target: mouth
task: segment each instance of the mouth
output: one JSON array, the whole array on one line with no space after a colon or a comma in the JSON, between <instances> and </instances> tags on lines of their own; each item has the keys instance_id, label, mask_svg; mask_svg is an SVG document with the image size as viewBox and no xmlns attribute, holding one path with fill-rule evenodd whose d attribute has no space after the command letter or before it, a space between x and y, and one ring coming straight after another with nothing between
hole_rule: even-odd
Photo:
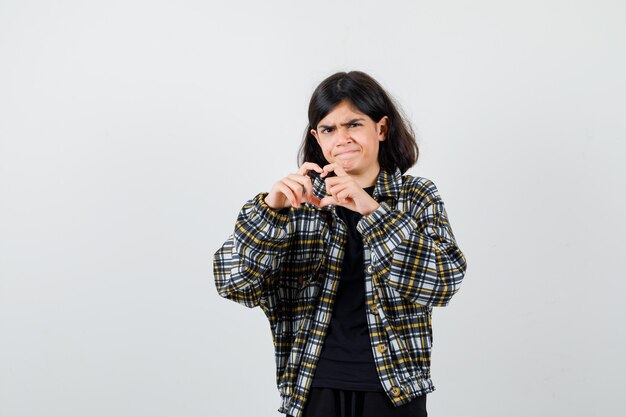
<instances>
[{"instance_id":1,"label":"mouth","mask_svg":"<svg viewBox=\"0 0 626 417\"><path fill-rule=\"evenodd\" d=\"M352 151L346 151L338 154L335 156L347 155L352 154L358 152L355 150L350 150Z\"/></svg>"}]
</instances>

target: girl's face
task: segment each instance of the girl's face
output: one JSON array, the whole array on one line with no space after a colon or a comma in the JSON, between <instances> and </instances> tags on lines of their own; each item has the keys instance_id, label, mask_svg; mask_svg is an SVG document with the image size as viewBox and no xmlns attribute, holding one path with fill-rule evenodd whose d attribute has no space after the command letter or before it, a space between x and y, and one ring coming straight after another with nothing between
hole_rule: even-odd
<instances>
[{"instance_id":1,"label":"girl's face","mask_svg":"<svg viewBox=\"0 0 626 417\"><path fill-rule=\"evenodd\" d=\"M348 174L373 183L364 186L372 185L378 174L380 168L378 160L379 143L386 139L388 117L384 116L377 124L370 117L357 110L350 101L345 100L340 103L318 123L317 129L311 129L311 133L316 139L326 159L330 164L336 162L341 165Z\"/></svg>"}]
</instances>

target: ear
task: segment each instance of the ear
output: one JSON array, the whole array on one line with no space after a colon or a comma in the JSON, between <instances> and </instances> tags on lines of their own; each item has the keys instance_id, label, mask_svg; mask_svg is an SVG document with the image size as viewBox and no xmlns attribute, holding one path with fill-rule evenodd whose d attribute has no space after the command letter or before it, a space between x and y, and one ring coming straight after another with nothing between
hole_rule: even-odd
<instances>
[{"instance_id":1,"label":"ear","mask_svg":"<svg viewBox=\"0 0 626 417\"><path fill-rule=\"evenodd\" d=\"M383 116L377 124L377 129L379 137L379 140L382 141L386 140L387 136L388 128L388 124L389 120L388 116Z\"/></svg>"},{"instance_id":2,"label":"ear","mask_svg":"<svg viewBox=\"0 0 626 417\"><path fill-rule=\"evenodd\" d=\"M317 133L315 129L311 129L310 132L315 138L319 146L320 142L319 139L317 135Z\"/></svg>"}]
</instances>

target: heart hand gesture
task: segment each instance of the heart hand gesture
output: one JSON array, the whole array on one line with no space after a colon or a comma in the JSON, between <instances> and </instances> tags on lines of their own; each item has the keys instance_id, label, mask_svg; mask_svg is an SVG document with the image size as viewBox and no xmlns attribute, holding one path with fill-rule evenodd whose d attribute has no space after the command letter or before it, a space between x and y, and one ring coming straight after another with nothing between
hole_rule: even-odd
<instances>
[{"instance_id":1,"label":"heart hand gesture","mask_svg":"<svg viewBox=\"0 0 626 417\"><path fill-rule=\"evenodd\" d=\"M346 173L342 166L336 163L332 163L323 167L323 172L319 175L323 178L330 172L334 172L337 176L326 178L325 180L327 191L332 195L324 197L320 200L319 207L331 205L339 205L364 215L369 215L380 206L356 181L353 177Z\"/></svg>"}]
</instances>

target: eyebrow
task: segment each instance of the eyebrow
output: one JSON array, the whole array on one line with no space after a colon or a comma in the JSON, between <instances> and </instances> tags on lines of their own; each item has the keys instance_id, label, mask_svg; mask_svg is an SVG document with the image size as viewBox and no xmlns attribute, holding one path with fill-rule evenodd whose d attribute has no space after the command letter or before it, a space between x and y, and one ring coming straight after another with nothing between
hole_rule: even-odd
<instances>
[{"instance_id":1,"label":"eyebrow","mask_svg":"<svg viewBox=\"0 0 626 417\"><path fill-rule=\"evenodd\" d=\"M356 119L352 119L347 122L341 124L342 126L346 126L358 121L362 121L366 120L362 118L358 118ZM319 124L318 129L329 128L334 126L332 126L324 125L320 125Z\"/></svg>"}]
</instances>

